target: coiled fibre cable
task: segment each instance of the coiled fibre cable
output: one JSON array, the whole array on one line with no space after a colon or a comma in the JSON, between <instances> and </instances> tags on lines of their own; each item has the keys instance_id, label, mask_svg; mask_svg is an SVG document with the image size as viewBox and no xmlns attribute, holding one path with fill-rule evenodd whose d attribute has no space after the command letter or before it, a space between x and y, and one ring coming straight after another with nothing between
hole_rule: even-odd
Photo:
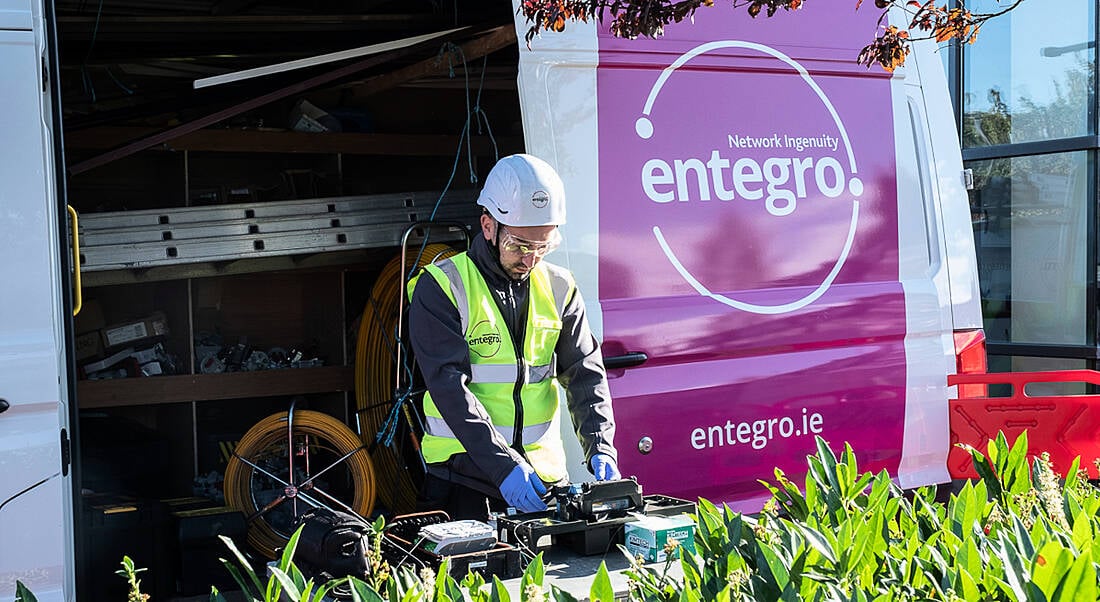
<instances>
[{"instance_id":1,"label":"coiled fibre cable","mask_svg":"<svg viewBox=\"0 0 1100 602\"><path fill-rule=\"evenodd\" d=\"M408 254L407 265L401 270L400 254L388 262L376 280L363 312L359 328L355 358L355 386L362 442L370 447L379 480L379 494L381 502L392 512L399 514L414 511L416 503L417 488L405 465L410 462L420 463L420 458L403 458L397 447L405 442L392 440L394 428L410 439L409 444L418 455L419 447L416 433L412 432L413 410L406 405L409 390L397 392L395 357L396 345L405 343L396 339L396 333L401 290L402 273L454 255L458 252L444 244L428 244L418 255ZM408 362L409 352L405 347L401 355L403 363ZM405 421L404 429L393 421ZM407 377L403 385L407 386L411 379ZM403 373L411 374L411 370L403 369Z\"/></svg>"},{"instance_id":2,"label":"coiled fibre cable","mask_svg":"<svg viewBox=\"0 0 1100 602\"><path fill-rule=\"evenodd\" d=\"M288 449L287 412L276 413L261 420L246 432L239 442L227 466L224 483L225 503L250 517L247 541L255 550L273 559L280 548L284 547L295 527L291 524L279 525L281 531L272 525L275 510L294 509L294 518L314 506L307 499L337 510L351 510L368 520L374 508L377 491L373 464L365 446L358 436L340 420L322 412L307 410L295 410L293 416L293 433L294 449ZM262 492L254 487L263 478L274 484L279 494L272 499L261 499ZM289 482L290 454L294 454L293 458L296 499L278 499L286 495L285 484ZM329 490L328 482L338 483L345 476L349 481L350 496L342 491ZM351 502L334 497L338 493L351 498ZM335 470L342 463L347 473Z\"/></svg>"}]
</instances>

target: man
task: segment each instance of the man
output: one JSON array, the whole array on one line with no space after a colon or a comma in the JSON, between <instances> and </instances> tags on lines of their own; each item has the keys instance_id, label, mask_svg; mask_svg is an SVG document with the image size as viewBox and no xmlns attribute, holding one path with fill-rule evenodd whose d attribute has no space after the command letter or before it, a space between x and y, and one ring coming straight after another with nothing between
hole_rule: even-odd
<instances>
[{"instance_id":1,"label":"man","mask_svg":"<svg viewBox=\"0 0 1100 602\"><path fill-rule=\"evenodd\" d=\"M565 388L567 405L589 469L598 480L620 479L614 442L614 420L602 356L586 318L583 301L568 270L541 260L561 242L558 226L565 223L564 184L551 166L536 157L520 154L502 158L490 172L477 202L483 209L480 226L469 251L426 267L411 284L410 341L428 391L424 399L425 431L421 449L428 468L421 503L426 508L446 510L452 519L486 519L489 509L501 511L508 505L524 513L545 510L546 486L567 481L567 465L559 430L558 401L559 382Z\"/></svg>"}]
</instances>

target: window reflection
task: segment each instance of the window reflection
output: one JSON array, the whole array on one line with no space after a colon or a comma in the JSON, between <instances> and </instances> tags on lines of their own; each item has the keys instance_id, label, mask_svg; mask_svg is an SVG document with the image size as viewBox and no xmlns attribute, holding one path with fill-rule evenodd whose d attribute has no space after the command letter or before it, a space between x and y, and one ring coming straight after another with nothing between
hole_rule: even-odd
<instances>
[{"instance_id":1,"label":"window reflection","mask_svg":"<svg viewBox=\"0 0 1100 602\"><path fill-rule=\"evenodd\" d=\"M970 198L976 245L986 335L991 342L1088 344L1091 338L1086 331L1086 263L1087 231L1086 215L1087 173L1087 152L1078 152L970 162L967 166L974 170L975 186Z\"/></svg>"},{"instance_id":2,"label":"window reflection","mask_svg":"<svg viewBox=\"0 0 1100 602\"><path fill-rule=\"evenodd\" d=\"M1024 2L1013 11L983 24L978 43L965 48L962 140L964 148L1070 137L1089 134L1088 111L1095 83L1094 40L1092 2L1084 0L1061 0L1055 10L1046 2ZM975 12L995 12L1004 6L993 0L979 0L967 4Z\"/></svg>"},{"instance_id":3,"label":"window reflection","mask_svg":"<svg viewBox=\"0 0 1100 602\"><path fill-rule=\"evenodd\" d=\"M997 373L1010 372L1027 372L1087 369L1086 360L1040 357L1018 356L998 356L992 355L988 357L989 371ZM1062 395L1081 395L1089 393L1085 384L1073 382L1052 382L1048 383L1031 383L1026 389L1026 394L1033 396ZM1006 397L1012 394L1011 385L996 385L990 387L991 396L998 397Z\"/></svg>"}]
</instances>

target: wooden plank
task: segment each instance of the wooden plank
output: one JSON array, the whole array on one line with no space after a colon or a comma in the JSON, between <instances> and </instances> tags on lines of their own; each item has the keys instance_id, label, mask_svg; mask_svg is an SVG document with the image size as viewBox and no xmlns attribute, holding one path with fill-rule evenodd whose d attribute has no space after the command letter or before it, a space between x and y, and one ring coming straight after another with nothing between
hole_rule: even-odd
<instances>
[{"instance_id":1,"label":"wooden plank","mask_svg":"<svg viewBox=\"0 0 1100 602\"><path fill-rule=\"evenodd\" d=\"M335 392L350 392L354 390L354 366L327 366L326 367L209 374L161 376L77 382L77 396L80 409L161 404L213 400Z\"/></svg>"},{"instance_id":2,"label":"wooden plank","mask_svg":"<svg viewBox=\"0 0 1100 602\"><path fill-rule=\"evenodd\" d=\"M290 131L201 129L155 146L149 150L267 153L298 153L403 156L453 156L460 140L458 136L429 134L311 133ZM68 149L99 150L110 148L156 133L156 129L136 127L96 127L67 134L65 142ZM487 136L473 136L472 145L475 154L487 155L492 153L492 144ZM505 148L524 148L518 136L507 137L497 137L498 146Z\"/></svg>"}]
</instances>

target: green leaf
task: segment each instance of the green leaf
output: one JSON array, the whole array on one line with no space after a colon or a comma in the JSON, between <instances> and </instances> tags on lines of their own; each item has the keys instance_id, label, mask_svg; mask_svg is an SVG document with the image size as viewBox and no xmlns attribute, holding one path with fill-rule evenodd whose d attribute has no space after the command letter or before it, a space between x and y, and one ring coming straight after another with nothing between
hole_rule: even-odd
<instances>
[{"instance_id":1,"label":"green leaf","mask_svg":"<svg viewBox=\"0 0 1100 602\"><path fill-rule=\"evenodd\" d=\"M529 564L523 575L522 582L522 587L525 588L530 584L534 584L541 588L543 585L545 573L545 568L543 558L541 551Z\"/></svg>"},{"instance_id":2,"label":"green leaf","mask_svg":"<svg viewBox=\"0 0 1100 602\"><path fill-rule=\"evenodd\" d=\"M702 598L698 589L689 587L686 587L682 589L679 602L701 602Z\"/></svg>"},{"instance_id":3,"label":"green leaf","mask_svg":"<svg viewBox=\"0 0 1100 602\"><path fill-rule=\"evenodd\" d=\"M449 576L450 564L450 558L445 556L437 572L435 579L435 587L432 599L437 602L443 602L452 600L448 592L448 585L447 581Z\"/></svg>"},{"instance_id":4,"label":"green leaf","mask_svg":"<svg viewBox=\"0 0 1100 602\"><path fill-rule=\"evenodd\" d=\"M1009 493L1016 494L1026 492L1031 486L1030 471L1027 459L1028 443L1027 431L1025 429L1017 438L1010 451L1005 465L1008 475Z\"/></svg>"},{"instance_id":5,"label":"green leaf","mask_svg":"<svg viewBox=\"0 0 1100 602\"><path fill-rule=\"evenodd\" d=\"M1073 543L1077 550L1083 554L1093 545L1094 533L1091 516L1080 514L1074 518L1071 533Z\"/></svg>"},{"instance_id":6,"label":"green leaf","mask_svg":"<svg viewBox=\"0 0 1100 602\"><path fill-rule=\"evenodd\" d=\"M1073 554L1056 541L1050 541L1041 547L1032 563L1031 570L1032 582L1036 584L1045 595L1047 600L1051 600L1053 595L1066 573L1068 573L1074 562Z\"/></svg>"},{"instance_id":7,"label":"green leaf","mask_svg":"<svg viewBox=\"0 0 1100 602\"><path fill-rule=\"evenodd\" d=\"M456 579L454 579L449 573L444 577L445 589L448 599L460 602L464 601L465 597Z\"/></svg>"},{"instance_id":8,"label":"green leaf","mask_svg":"<svg viewBox=\"0 0 1100 602\"><path fill-rule=\"evenodd\" d=\"M291 565L298 541L305 525L303 524L297 528L295 532L291 536L286 546L285 547L277 565L279 569L285 572Z\"/></svg>"},{"instance_id":9,"label":"green leaf","mask_svg":"<svg viewBox=\"0 0 1100 602\"><path fill-rule=\"evenodd\" d=\"M1013 541L1020 556L1030 559L1034 557L1036 552L1031 534L1027 527L1017 515L1011 514L1011 520L1012 527L1015 534Z\"/></svg>"},{"instance_id":10,"label":"green leaf","mask_svg":"<svg viewBox=\"0 0 1100 602\"><path fill-rule=\"evenodd\" d=\"M304 602L314 602L313 595L313 589L315 585L313 581L309 580L305 585L301 591L300 599ZM315 593L323 593L319 591Z\"/></svg>"},{"instance_id":11,"label":"green leaf","mask_svg":"<svg viewBox=\"0 0 1100 602\"><path fill-rule=\"evenodd\" d=\"M580 602L577 598L568 592L552 584L550 586L550 595L554 602Z\"/></svg>"},{"instance_id":12,"label":"green leaf","mask_svg":"<svg viewBox=\"0 0 1100 602\"><path fill-rule=\"evenodd\" d=\"M16 579L16 593L15 602L37 602L37 599L33 593L20 581Z\"/></svg>"},{"instance_id":13,"label":"green leaf","mask_svg":"<svg viewBox=\"0 0 1100 602\"><path fill-rule=\"evenodd\" d=\"M355 578L351 578L349 582L352 592L353 602L385 602L383 596L363 580Z\"/></svg>"},{"instance_id":14,"label":"green leaf","mask_svg":"<svg viewBox=\"0 0 1100 602\"><path fill-rule=\"evenodd\" d=\"M982 599L977 583L967 570L963 569L958 572L958 578L956 584L956 592L960 594L963 600L971 600L976 601Z\"/></svg>"},{"instance_id":15,"label":"green leaf","mask_svg":"<svg viewBox=\"0 0 1100 602\"><path fill-rule=\"evenodd\" d=\"M304 523L290 537L277 564L273 569L278 568L288 582L295 586L294 590L295 596L300 595L301 577L300 571L297 575L292 576L290 572L293 566L293 558L300 535L304 528ZM280 588L285 586L282 579L275 577L270 579L267 584L265 600L280 600Z\"/></svg>"},{"instance_id":16,"label":"green leaf","mask_svg":"<svg viewBox=\"0 0 1100 602\"><path fill-rule=\"evenodd\" d=\"M691 554L681 554L681 565L684 575L685 589L698 589L702 587L703 579L703 571L699 557Z\"/></svg>"},{"instance_id":17,"label":"green leaf","mask_svg":"<svg viewBox=\"0 0 1100 602\"><path fill-rule=\"evenodd\" d=\"M492 588L490 594L490 602L511 602L510 595L506 588L499 578L494 575Z\"/></svg>"},{"instance_id":18,"label":"green leaf","mask_svg":"<svg viewBox=\"0 0 1100 602\"><path fill-rule=\"evenodd\" d=\"M301 591L287 573L278 566L274 566L269 569L273 577L280 585L291 602L299 602L301 599Z\"/></svg>"},{"instance_id":19,"label":"green leaf","mask_svg":"<svg viewBox=\"0 0 1100 602\"><path fill-rule=\"evenodd\" d=\"M971 453L973 464L981 482L987 486L991 497L1001 498L1003 490L1000 479L995 472L992 461L976 449L968 445L959 445ZM990 446L994 444L991 441Z\"/></svg>"},{"instance_id":20,"label":"green leaf","mask_svg":"<svg viewBox=\"0 0 1100 602\"><path fill-rule=\"evenodd\" d=\"M1072 600L1095 600L1100 599L1100 593L1097 586L1097 575L1088 556L1081 556L1076 559L1053 595L1049 598L1050 602L1068 602Z\"/></svg>"},{"instance_id":21,"label":"green leaf","mask_svg":"<svg viewBox=\"0 0 1100 602\"><path fill-rule=\"evenodd\" d=\"M796 522L792 523L798 530L808 544L832 565L836 565L837 559L836 554L833 547L828 540L821 532L806 524Z\"/></svg>"},{"instance_id":22,"label":"green leaf","mask_svg":"<svg viewBox=\"0 0 1100 602\"><path fill-rule=\"evenodd\" d=\"M1024 565L1024 559L1020 557L1014 545L1003 536L997 542L995 549L998 555L1003 561L1003 574L1005 578L1003 582L1007 584L1006 593L1015 599L1021 601L1028 600L1027 588L1025 584L1029 583L1029 578Z\"/></svg>"},{"instance_id":23,"label":"green leaf","mask_svg":"<svg viewBox=\"0 0 1100 602\"><path fill-rule=\"evenodd\" d=\"M488 594L484 588L486 582L480 573L476 572L468 572L461 584L466 588L468 597L473 602L488 602Z\"/></svg>"},{"instance_id":24,"label":"green leaf","mask_svg":"<svg viewBox=\"0 0 1100 602\"><path fill-rule=\"evenodd\" d=\"M1077 455L1073 460L1066 474L1063 485L1064 491L1069 491L1076 488L1078 481L1078 472L1080 469L1080 464L1081 458Z\"/></svg>"},{"instance_id":25,"label":"green leaf","mask_svg":"<svg viewBox=\"0 0 1100 602\"><path fill-rule=\"evenodd\" d=\"M601 561L601 563L591 587L590 592L590 599L593 602L614 602L614 593L607 568L606 563Z\"/></svg>"},{"instance_id":26,"label":"green leaf","mask_svg":"<svg viewBox=\"0 0 1100 602\"><path fill-rule=\"evenodd\" d=\"M244 569L243 572L226 559L219 559L234 579L244 593L253 598L263 598L264 586L248 561L236 546L232 539L219 534L219 537L233 555L240 567Z\"/></svg>"},{"instance_id":27,"label":"green leaf","mask_svg":"<svg viewBox=\"0 0 1100 602\"><path fill-rule=\"evenodd\" d=\"M956 564L964 572L971 576L982 574L984 563L976 542L974 538L968 538L963 544L963 546L956 557ZM975 529L981 529L976 526Z\"/></svg>"},{"instance_id":28,"label":"green leaf","mask_svg":"<svg viewBox=\"0 0 1100 602\"><path fill-rule=\"evenodd\" d=\"M790 576L787 568L772 547L766 543L762 542L758 546L768 566L770 573L774 580L776 589L781 591L785 589L790 581Z\"/></svg>"}]
</instances>

